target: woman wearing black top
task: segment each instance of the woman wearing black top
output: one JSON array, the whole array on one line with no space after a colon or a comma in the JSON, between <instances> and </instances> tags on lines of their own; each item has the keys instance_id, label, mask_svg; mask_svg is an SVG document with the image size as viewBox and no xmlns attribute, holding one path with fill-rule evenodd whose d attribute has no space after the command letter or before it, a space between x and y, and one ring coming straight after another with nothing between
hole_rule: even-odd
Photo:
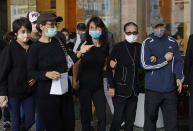
<instances>
[{"instance_id":1,"label":"woman wearing black top","mask_svg":"<svg viewBox=\"0 0 193 131\"><path fill-rule=\"evenodd\" d=\"M40 109L40 113L41 119L47 131L74 131L75 120L74 119L74 111L72 95L70 91L62 95L54 95L50 94L52 80L58 80L61 76L61 74L67 72L67 65L65 53L64 53L58 40L59 38L66 48L68 53L76 63L77 58L73 53L68 50L66 46L65 41L59 32L57 32L57 27L56 27L58 19L59 18L54 15L50 13L45 14L41 14L38 18L37 23L37 28L42 34L41 38L32 46L30 50L28 66L29 70L29 75L38 81L38 93ZM82 52L82 47L81 50L77 55L80 56Z\"/></svg>"},{"instance_id":2,"label":"woman wearing black top","mask_svg":"<svg viewBox=\"0 0 193 131\"><path fill-rule=\"evenodd\" d=\"M32 42L28 39L30 39L30 35L32 28L31 24L28 20L27 18L22 18L15 20L13 23L13 30L12 34L14 35L9 45L6 46L1 55L0 62L1 67L0 70L0 103L1 103L5 102L8 98L8 104L11 118L12 126L12 130L15 131L26 131L30 129L34 122L35 113L34 112L34 99L32 95L32 91L30 90L34 87L30 87L35 83L35 80L31 79L32 80L28 79L27 74L27 69L28 49ZM24 123L20 123L20 107L22 104L25 115L25 119Z\"/></svg>"},{"instance_id":3,"label":"woman wearing black top","mask_svg":"<svg viewBox=\"0 0 193 131\"><path fill-rule=\"evenodd\" d=\"M79 95L81 110L81 115L82 131L90 131L90 123L92 118L91 105L91 101L92 99L96 108L96 112L98 120L97 131L105 131L106 122L105 103L105 99L103 85L103 73L106 59L108 55L107 31L107 30L102 20L98 17L92 17L88 23L87 27L86 36L87 45L93 45L93 47L86 53L82 56L81 61L79 68L79 72L78 76L80 89L79 87Z\"/></svg>"}]
</instances>

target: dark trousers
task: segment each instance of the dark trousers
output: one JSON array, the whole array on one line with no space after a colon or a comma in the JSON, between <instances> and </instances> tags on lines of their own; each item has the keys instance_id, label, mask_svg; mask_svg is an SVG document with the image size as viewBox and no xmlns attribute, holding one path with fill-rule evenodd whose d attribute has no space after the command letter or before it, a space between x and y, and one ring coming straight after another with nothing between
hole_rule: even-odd
<instances>
[{"instance_id":1,"label":"dark trousers","mask_svg":"<svg viewBox=\"0 0 193 131\"><path fill-rule=\"evenodd\" d=\"M8 101L11 120L12 126L12 131L28 131L34 123L35 119L34 103L34 99L33 96L31 96L24 99L21 99L17 98L9 97L9 101ZM21 123L20 116L20 109L22 103L23 107L23 109L25 116L24 114L25 118L24 116L24 122Z\"/></svg>"},{"instance_id":2,"label":"dark trousers","mask_svg":"<svg viewBox=\"0 0 193 131\"><path fill-rule=\"evenodd\" d=\"M193 131L193 92L191 89L190 92L191 93L189 97L189 131ZM192 87L191 86L191 88L192 88Z\"/></svg>"},{"instance_id":3,"label":"dark trousers","mask_svg":"<svg viewBox=\"0 0 193 131\"><path fill-rule=\"evenodd\" d=\"M46 130L47 131L74 131L75 126L75 122L74 107L72 94L73 93L69 92L63 95L50 95L42 97L39 97L40 115L40 117Z\"/></svg>"},{"instance_id":4,"label":"dark trousers","mask_svg":"<svg viewBox=\"0 0 193 131\"><path fill-rule=\"evenodd\" d=\"M35 106L36 120L35 119L36 125L36 131L44 131L44 127L41 119L40 118L40 111L39 107L40 109L39 104L38 97L37 88L34 94Z\"/></svg>"},{"instance_id":5,"label":"dark trousers","mask_svg":"<svg viewBox=\"0 0 193 131\"><path fill-rule=\"evenodd\" d=\"M88 91L90 90L83 89L79 91L80 108L81 118L82 127L82 131L89 131L91 130L91 126L90 123L92 119L92 106L91 101L92 99L95 106L97 118L98 118L97 131L105 131L106 129L106 117L105 100L104 89L102 88L94 92Z\"/></svg>"},{"instance_id":6,"label":"dark trousers","mask_svg":"<svg viewBox=\"0 0 193 131\"><path fill-rule=\"evenodd\" d=\"M34 93L34 100L35 104L34 102L35 109L35 113L36 115L35 119L36 119L35 121L36 125L35 123L36 127L36 131L44 131L44 127L41 120L40 119L40 112L38 98L37 88ZM24 122L25 115L24 114L23 105L21 105L20 111L21 115L20 113L21 121L22 122Z\"/></svg>"},{"instance_id":7,"label":"dark trousers","mask_svg":"<svg viewBox=\"0 0 193 131\"><path fill-rule=\"evenodd\" d=\"M133 127L135 119L136 113L137 104L138 98L137 96L133 96L131 97L126 99L126 98L119 97L115 97L113 100L114 107L114 111L113 122L112 120L110 131L118 131L120 130L122 121L124 120L125 124L125 131L133 131Z\"/></svg>"},{"instance_id":8,"label":"dark trousers","mask_svg":"<svg viewBox=\"0 0 193 131\"><path fill-rule=\"evenodd\" d=\"M167 93L162 93L146 90L145 95L145 118L144 131L156 131L156 121L157 123L159 107L161 107L163 116L164 122L165 131L178 131L177 126L177 98L176 91L171 92Z\"/></svg>"}]
</instances>

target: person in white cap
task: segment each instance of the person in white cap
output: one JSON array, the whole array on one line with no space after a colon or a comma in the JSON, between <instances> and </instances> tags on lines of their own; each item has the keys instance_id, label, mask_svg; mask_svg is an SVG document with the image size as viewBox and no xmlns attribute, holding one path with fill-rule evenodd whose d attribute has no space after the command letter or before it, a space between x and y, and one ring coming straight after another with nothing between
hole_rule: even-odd
<instances>
[{"instance_id":1,"label":"person in white cap","mask_svg":"<svg viewBox=\"0 0 193 131\"><path fill-rule=\"evenodd\" d=\"M35 11L33 11L27 14L28 21L29 20L31 22L32 26L31 38L30 39L34 42L35 42L40 38L40 34L37 29L36 27L37 23L37 20L40 15L40 13ZM36 118L36 131L44 131L44 127L43 124L40 119L40 114L38 101L37 92L37 88L34 95L35 100L35 104Z\"/></svg>"},{"instance_id":2,"label":"person in white cap","mask_svg":"<svg viewBox=\"0 0 193 131\"><path fill-rule=\"evenodd\" d=\"M40 15L40 13L35 11L33 11L27 14L27 18L28 18L32 25L31 40L34 42L40 38L40 35L36 28L37 22L37 20Z\"/></svg>"}]
</instances>

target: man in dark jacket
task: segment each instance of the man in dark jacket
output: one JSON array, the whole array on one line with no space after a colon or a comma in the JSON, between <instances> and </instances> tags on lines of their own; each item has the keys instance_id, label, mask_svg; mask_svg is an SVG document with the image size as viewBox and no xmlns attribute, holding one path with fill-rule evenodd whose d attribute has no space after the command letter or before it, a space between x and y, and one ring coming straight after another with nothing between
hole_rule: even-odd
<instances>
[{"instance_id":1,"label":"man in dark jacket","mask_svg":"<svg viewBox=\"0 0 193 131\"><path fill-rule=\"evenodd\" d=\"M189 107L190 111L189 109L190 112L189 113L190 118L189 123L189 131L193 131L193 123L192 125L193 121L193 94L192 96L193 90L192 86L193 80L193 34L191 35L190 35L188 43L188 45L185 58L184 67L184 71L185 79L183 85L184 83L184 87L188 87L190 92L189 103L190 109Z\"/></svg>"},{"instance_id":2,"label":"man in dark jacket","mask_svg":"<svg viewBox=\"0 0 193 131\"><path fill-rule=\"evenodd\" d=\"M137 105L137 97L138 93L137 78L138 69L140 66L140 52L141 44L137 43L138 26L134 23L132 22L128 22L130 23L125 24L124 28L125 36L125 40L115 45L111 53L109 60L107 64L107 74L109 89L109 94L113 97L114 97L113 101L114 107L114 113L113 120L111 126L110 131L119 131L121 126L122 121L124 120L125 124L125 130L128 131L132 131L133 129L133 124L134 124ZM116 66L110 64L112 60L116 63ZM115 72L114 74L112 73Z\"/></svg>"},{"instance_id":3,"label":"man in dark jacket","mask_svg":"<svg viewBox=\"0 0 193 131\"><path fill-rule=\"evenodd\" d=\"M173 83L176 81L178 87L178 91L180 94L182 89L183 75L183 63L182 58L180 54L178 44L175 39L165 34L165 24L162 16L158 15L152 17L151 21L151 25L153 28L153 34L151 35L143 42L141 52L141 64L144 69L146 73L145 78L145 118L144 131L156 131L156 123L158 116L159 107L161 107L163 115L164 121L165 131L177 131L177 102L176 87ZM152 56L156 56L156 61L152 62L150 58ZM173 79L175 74L176 80Z\"/></svg>"}]
</instances>

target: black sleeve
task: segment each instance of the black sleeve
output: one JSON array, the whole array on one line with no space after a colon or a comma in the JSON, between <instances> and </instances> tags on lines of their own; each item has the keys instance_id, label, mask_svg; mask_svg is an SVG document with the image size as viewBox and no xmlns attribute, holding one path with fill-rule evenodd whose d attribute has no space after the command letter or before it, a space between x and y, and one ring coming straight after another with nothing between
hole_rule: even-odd
<instances>
[{"instance_id":1,"label":"black sleeve","mask_svg":"<svg viewBox=\"0 0 193 131\"><path fill-rule=\"evenodd\" d=\"M114 86L114 82L113 79L114 81L113 74L112 70L113 70L110 66L110 61L113 60L117 59L117 56L118 50L117 46L114 46L110 55L107 61L106 76L107 76L108 84L109 86L107 87L111 88L115 88Z\"/></svg>"},{"instance_id":2,"label":"black sleeve","mask_svg":"<svg viewBox=\"0 0 193 131\"><path fill-rule=\"evenodd\" d=\"M48 80L45 75L47 71L42 71L38 70L38 67L37 69L39 59L38 58L38 48L36 46L32 45L29 50L28 61L28 78L38 80ZM36 44L38 43L33 43Z\"/></svg>"},{"instance_id":3,"label":"black sleeve","mask_svg":"<svg viewBox=\"0 0 193 131\"><path fill-rule=\"evenodd\" d=\"M110 52L111 52L115 44L113 34L110 32L108 32L108 36L109 46Z\"/></svg>"},{"instance_id":4,"label":"black sleeve","mask_svg":"<svg viewBox=\"0 0 193 131\"><path fill-rule=\"evenodd\" d=\"M6 45L6 42L5 42L1 40L0 41L0 55L2 51Z\"/></svg>"},{"instance_id":5,"label":"black sleeve","mask_svg":"<svg viewBox=\"0 0 193 131\"><path fill-rule=\"evenodd\" d=\"M189 38L188 44L187 48L186 53L184 64L184 76L185 74L184 84L190 84L191 80L192 75L191 77L190 75L191 71L193 67L192 68L193 64L193 57L192 59L193 53L192 55L193 51L192 53L193 49L193 36L192 34Z\"/></svg>"},{"instance_id":6,"label":"black sleeve","mask_svg":"<svg viewBox=\"0 0 193 131\"><path fill-rule=\"evenodd\" d=\"M10 46L7 46L2 52L0 58L0 96L7 96L8 94L7 95L8 91L8 76L11 69L11 65L12 65Z\"/></svg>"}]
</instances>

